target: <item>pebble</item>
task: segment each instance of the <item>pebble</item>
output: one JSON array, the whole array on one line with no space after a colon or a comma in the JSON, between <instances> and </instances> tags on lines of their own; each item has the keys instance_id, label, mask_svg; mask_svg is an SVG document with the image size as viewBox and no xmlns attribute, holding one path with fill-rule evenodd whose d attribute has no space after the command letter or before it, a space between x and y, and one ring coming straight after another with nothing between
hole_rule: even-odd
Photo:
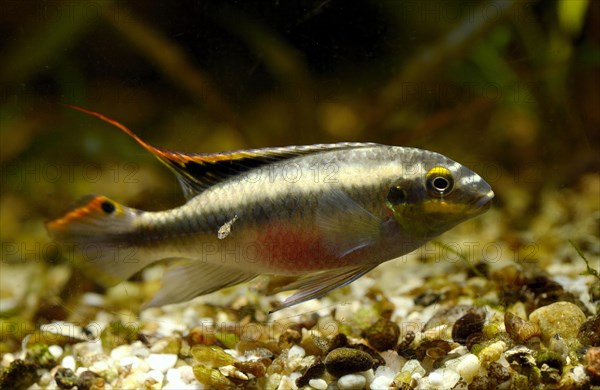
<instances>
[{"instance_id":1,"label":"pebble","mask_svg":"<svg viewBox=\"0 0 600 390\"><path fill-rule=\"evenodd\" d=\"M415 359L411 359L406 362L403 367L401 371L408 372L412 374L419 374L420 376L424 376L426 372L426 371L421 365L419 361Z\"/></svg>"},{"instance_id":2,"label":"pebble","mask_svg":"<svg viewBox=\"0 0 600 390\"><path fill-rule=\"evenodd\" d=\"M370 384L370 389L373 390L389 390L393 380L386 376L379 376L374 378L374 379Z\"/></svg>"},{"instance_id":3,"label":"pebble","mask_svg":"<svg viewBox=\"0 0 600 390\"><path fill-rule=\"evenodd\" d=\"M600 347L593 347L589 348L585 356L585 363L586 361L585 369L591 376L596 378L596 380L600 379Z\"/></svg>"},{"instance_id":4,"label":"pebble","mask_svg":"<svg viewBox=\"0 0 600 390\"><path fill-rule=\"evenodd\" d=\"M430 374L428 377L429 383L433 386L439 389L451 389L457 384L460 379L460 375L455 371L450 369L442 368L444 369L439 369L432 372Z\"/></svg>"},{"instance_id":5,"label":"pebble","mask_svg":"<svg viewBox=\"0 0 600 390\"><path fill-rule=\"evenodd\" d=\"M342 376L338 380L337 385L340 390L360 390L364 388L366 384L366 379L364 376L356 374L350 374Z\"/></svg>"},{"instance_id":6,"label":"pebble","mask_svg":"<svg viewBox=\"0 0 600 390\"><path fill-rule=\"evenodd\" d=\"M193 366L189 366L185 365L187 366L181 366L177 368L180 374L182 381L187 384L190 384L197 381L193 371Z\"/></svg>"},{"instance_id":7,"label":"pebble","mask_svg":"<svg viewBox=\"0 0 600 390\"><path fill-rule=\"evenodd\" d=\"M541 336L541 330L538 324L534 322L525 320L522 318L507 311L504 316L504 320L505 328L507 332L516 343L522 344L537 336L537 337Z\"/></svg>"},{"instance_id":8,"label":"pebble","mask_svg":"<svg viewBox=\"0 0 600 390\"><path fill-rule=\"evenodd\" d=\"M224 350L219 347L215 346L208 346L199 344L192 347L190 352L196 361L208 367L212 368L225 366L233 364L235 360L231 355L227 354Z\"/></svg>"},{"instance_id":9,"label":"pebble","mask_svg":"<svg viewBox=\"0 0 600 390\"><path fill-rule=\"evenodd\" d=\"M132 347L129 345L125 344L116 347L111 351L110 356L112 360L119 361L126 357L130 357L134 355Z\"/></svg>"},{"instance_id":10,"label":"pebble","mask_svg":"<svg viewBox=\"0 0 600 390\"><path fill-rule=\"evenodd\" d=\"M165 373L169 368L173 368L177 361L177 354L150 354L147 359L148 364L150 369L159 371Z\"/></svg>"},{"instance_id":11,"label":"pebble","mask_svg":"<svg viewBox=\"0 0 600 390\"><path fill-rule=\"evenodd\" d=\"M291 348L290 349L288 353L288 360L295 360L302 359L305 355L305 349L301 347L296 345Z\"/></svg>"},{"instance_id":12,"label":"pebble","mask_svg":"<svg viewBox=\"0 0 600 390\"><path fill-rule=\"evenodd\" d=\"M164 374L161 372L157 370L152 370L147 373L147 374L149 378L150 378L157 382L155 383L161 384L163 384L162 383L164 379Z\"/></svg>"},{"instance_id":13,"label":"pebble","mask_svg":"<svg viewBox=\"0 0 600 390\"><path fill-rule=\"evenodd\" d=\"M48 350L52 356L56 359L59 359L62 355L64 351L62 347L58 345L50 345L48 348Z\"/></svg>"},{"instance_id":14,"label":"pebble","mask_svg":"<svg viewBox=\"0 0 600 390\"><path fill-rule=\"evenodd\" d=\"M330 352L326 357L324 362L327 370L330 374L336 377L340 377L348 374L367 370L373 367L373 358L367 353L356 349L348 348L338 348Z\"/></svg>"},{"instance_id":15,"label":"pebble","mask_svg":"<svg viewBox=\"0 0 600 390\"><path fill-rule=\"evenodd\" d=\"M479 359L483 362L493 362L499 359L504 351L505 351L507 347L505 342L501 341L498 341L493 343L482 349L479 353Z\"/></svg>"},{"instance_id":16,"label":"pebble","mask_svg":"<svg viewBox=\"0 0 600 390\"><path fill-rule=\"evenodd\" d=\"M76 362L75 358L71 355L68 355L64 357L61 362L61 366L67 369L74 371L76 370Z\"/></svg>"},{"instance_id":17,"label":"pebble","mask_svg":"<svg viewBox=\"0 0 600 390\"><path fill-rule=\"evenodd\" d=\"M572 303L568 302L556 302L549 305L538 308L530 314L529 321L539 324L543 337L548 340L556 334L560 334L565 340L574 340L577 336L580 326L586 321L586 316L579 307Z\"/></svg>"},{"instance_id":18,"label":"pebble","mask_svg":"<svg viewBox=\"0 0 600 390\"><path fill-rule=\"evenodd\" d=\"M148 362L139 358L140 357L133 356L129 357L126 357L119 360L119 366L124 367L130 366L132 371L148 372L150 369Z\"/></svg>"},{"instance_id":19,"label":"pebble","mask_svg":"<svg viewBox=\"0 0 600 390\"><path fill-rule=\"evenodd\" d=\"M384 351L392 349L396 346L400 333L399 325L385 318L380 318L380 319L364 331L364 336L373 348L379 351Z\"/></svg>"},{"instance_id":20,"label":"pebble","mask_svg":"<svg viewBox=\"0 0 600 390\"><path fill-rule=\"evenodd\" d=\"M87 292L89 293L84 293L82 297L82 303L85 305L99 307L103 307L105 303L105 297L99 294L93 293Z\"/></svg>"},{"instance_id":21,"label":"pebble","mask_svg":"<svg viewBox=\"0 0 600 390\"><path fill-rule=\"evenodd\" d=\"M595 317L589 320L582 324L578 332L578 340L585 346L593 346L600 347L600 314L597 314Z\"/></svg>"},{"instance_id":22,"label":"pebble","mask_svg":"<svg viewBox=\"0 0 600 390\"><path fill-rule=\"evenodd\" d=\"M467 354L456 360L460 360L456 367L456 371L460 374L467 384L469 384L477 374L481 366L479 359L473 354Z\"/></svg>"},{"instance_id":23,"label":"pebble","mask_svg":"<svg viewBox=\"0 0 600 390\"><path fill-rule=\"evenodd\" d=\"M328 387L328 385L326 381L322 379L311 379L308 384L313 388L319 390L326 390Z\"/></svg>"},{"instance_id":24,"label":"pebble","mask_svg":"<svg viewBox=\"0 0 600 390\"><path fill-rule=\"evenodd\" d=\"M182 382L183 384L182 380L181 375L179 370L175 368L169 368L166 373L165 377L167 382Z\"/></svg>"},{"instance_id":25,"label":"pebble","mask_svg":"<svg viewBox=\"0 0 600 390\"><path fill-rule=\"evenodd\" d=\"M483 311L476 309L471 309L465 314L461 317L457 319L452 328L452 338L455 342L463 344L465 343L467 339L471 334L478 333L482 331L485 320L485 314Z\"/></svg>"},{"instance_id":26,"label":"pebble","mask_svg":"<svg viewBox=\"0 0 600 390\"><path fill-rule=\"evenodd\" d=\"M70 389L77 385L77 378L75 374L71 369L63 368L58 368L54 376L54 379L58 387L62 389Z\"/></svg>"}]
</instances>

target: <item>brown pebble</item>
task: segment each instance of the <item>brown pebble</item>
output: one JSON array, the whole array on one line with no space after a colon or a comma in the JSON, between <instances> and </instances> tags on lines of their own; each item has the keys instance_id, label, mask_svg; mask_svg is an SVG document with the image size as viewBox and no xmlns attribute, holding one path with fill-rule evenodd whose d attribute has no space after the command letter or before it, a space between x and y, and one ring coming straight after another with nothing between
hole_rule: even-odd
<instances>
[{"instance_id":1,"label":"brown pebble","mask_svg":"<svg viewBox=\"0 0 600 390\"><path fill-rule=\"evenodd\" d=\"M59 367L56 372L54 376L57 386L61 389L71 389L76 386L77 378L74 372L70 369L62 367Z\"/></svg>"},{"instance_id":2,"label":"brown pebble","mask_svg":"<svg viewBox=\"0 0 600 390\"><path fill-rule=\"evenodd\" d=\"M466 346L468 350L472 352L472 349L475 345L483 343L486 339L486 338L483 332L479 332L477 333L473 333L468 336L466 341L465 342L465 346Z\"/></svg>"},{"instance_id":3,"label":"brown pebble","mask_svg":"<svg viewBox=\"0 0 600 390\"><path fill-rule=\"evenodd\" d=\"M593 318L583 323L579 329L577 337L581 344L585 346L589 346L600 347L600 313Z\"/></svg>"},{"instance_id":4,"label":"brown pebble","mask_svg":"<svg viewBox=\"0 0 600 390\"><path fill-rule=\"evenodd\" d=\"M362 333L372 347L379 351L384 351L392 349L396 346L400 333L399 325L394 322L384 318L381 318Z\"/></svg>"},{"instance_id":5,"label":"brown pebble","mask_svg":"<svg viewBox=\"0 0 600 390\"><path fill-rule=\"evenodd\" d=\"M505 352L505 357L515 371L520 372L524 368L528 369L535 366L536 364L535 360L532 354L532 350L524 346L520 345Z\"/></svg>"},{"instance_id":6,"label":"brown pebble","mask_svg":"<svg viewBox=\"0 0 600 390\"><path fill-rule=\"evenodd\" d=\"M375 369L378 367L386 364L385 359L376 351L370 347L364 344L360 343L361 344L352 344L347 346L350 348L357 349L363 352L367 353L373 358L374 362L373 368Z\"/></svg>"},{"instance_id":7,"label":"brown pebble","mask_svg":"<svg viewBox=\"0 0 600 390\"><path fill-rule=\"evenodd\" d=\"M299 388L306 386L311 379L320 378L318 377L322 376L325 370L325 365L319 357L312 356L313 360L308 364L308 368L306 370L302 375L302 376L296 379L296 386Z\"/></svg>"},{"instance_id":8,"label":"brown pebble","mask_svg":"<svg viewBox=\"0 0 600 390\"><path fill-rule=\"evenodd\" d=\"M454 348L453 344L447 341L443 340L428 340L423 342L416 350L417 360L423 360L426 356L433 360L437 360L442 358L446 356L448 352Z\"/></svg>"},{"instance_id":9,"label":"brown pebble","mask_svg":"<svg viewBox=\"0 0 600 390\"><path fill-rule=\"evenodd\" d=\"M498 383L502 383L508 381L510 378L510 373L508 369L499 363L495 362L490 362L488 368L488 376L493 379Z\"/></svg>"},{"instance_id":10,"label":"brown pebble","mask_svg":"<svg viewBox=\"0 0 600 390\"><path fill-rule=\"evenodd\" d=\"M597 381L600 380L600 347L593 347L588 349L585 356L585 368L588 374Z\"/></svg>"},{"instance_id":11,"label":"brown pebble","mask_svg":"<svg viewBox=\"0 0 600 390\"><path fill-rule=\"evenodd\" d=\"M485 313L480 310L473 309L468 312L457 320L454 324L452 330L452 337L454 341L464 345L469 335L475 333L479 333L482 331L485 320Z\"/></svg>"},{"instance_id":12,"label":"brown pebble","mask_svg":"<svg viewBox=\"0 0 600 390\"><path fill-rule=\"evenodd\" d=\"M468 390L485 390L492 389L497 387L497 381L494 379L487 376L481 375L476 375L468 386Z\"/></svg>"},{"instance_id":13,"label":"brown pebble","mask_svg":"<svg viewBox=\"0 0 600 390\"><path fill-rule=\"evenodd\" d=\"M281 350L290 348L295 345L299 344L302 339L302 335L301 331L294 329L287 329L279 337L278 345Z\"/></svg>"},{"instance_id":14,"label":"brown pebble","mask_svg":"<svg viewBox=\"0 0 600 390\"><path fill-rule=\"evenodd\" d=\"M333 337L330 341L329 348L327 351L327 353L335 349L348 346L348 340L347 336L343 333L339 333Z\"/></svg>"},{"instance_id":15,"label":"brown pebble","mask_svg":"<svg viewBox=\"0 0 600 390\"><path fill-rule=\"evenodd\" d=\"M534 337L541 337L541 332L540 328L538 324L524 319L509 312L505 312L504 318L504 322L506 330L510 337L514 340L519 344L525 343Z\"/></svg>"},{"instance_id":16,"label":"brown pebble","mask_svg":"<svg viewBox=\"0 0 600 390\"><path fill-rule=\"evenodd\" d=\"M104 379L102 378L92 371L86 370L80 374L77 380L77 388L81 390L88 390L96 388L104 388Z\"/></svg>"},{"instance_id":17,"label":"brown pebble","mask_svg":"<svg viewBox=\"0 0 600 390\"><path fill-rule=\"evenodd\" d=\"M257 360L259 361L254 361L234 362L233 365L240 371L244 373L249 373L253 375L258 378L264 377L267 370L266 366L263 361Z\"/></svg>"},{"instance_id":18,"label":"brown pebble","mask_svg":"<svg viewBox=\"0 0 600 390\"><path fill-rule=\"evenodd\" d=\"M339 348L330 352L326 357L324 361L327 371L335 377L340 377L347 374L364 371L372 368L374 364L374 360L368 353L352 348Z\"/></svg>"},{"instance_id":19,"label":"brown pebble","mask_svg":"<svg viewBox=\"0 0 600 390\"><path fill-rule=\"evenodd\" d=\"M398 355L403 357L407 359L412 359L416 357L416 351L412 348L410 346L414 340L416 335L415 335L414 331L408 331L401 342L398 344L397 351Z\"/></svg>"}]
</instances>

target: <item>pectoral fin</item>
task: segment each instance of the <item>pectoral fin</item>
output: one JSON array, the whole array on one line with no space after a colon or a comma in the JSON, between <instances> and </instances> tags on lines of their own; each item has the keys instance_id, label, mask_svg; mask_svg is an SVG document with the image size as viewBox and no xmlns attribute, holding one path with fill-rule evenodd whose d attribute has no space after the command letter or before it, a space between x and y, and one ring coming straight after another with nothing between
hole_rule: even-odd
<instances>
[{"instance_id":1,"label":"pectoral fin","mask_svg":"<svg viewBox=\"0 0 600 390\"><path fill-rule=\"evenodd\" d=\"M318 298L335 289L350 283L359 278L377 266L379 264L367 264L365 265L349 266L320 272L300 277L294 282L288 285L274 290L273 293L297 289L300 290L286 299L279 306L272 310L271 313L311 299Z\"/></svg>"},{"instance_id":2,"label":"pectoral fin","mask_svg":"<svg viewBox=\"0 0 600 390\"><path fill-rule=\"evenodd\" d=\"M198 296L203 295L250 280L257 276L253 273L241 272L235 269L221 265L217 265L196 260L183 265L175 266L169 269L163 276L161 282L161 288L151 301L144 306L144 308L159 306L186 301Z\"/></svg>"},{"instance_id":3,"label":"pectoral fin","mask_svg":"<svg viewBox=\"0 0 600 390\"><path fill-rule=\"evenodd\" d=\"M346 193L341 190L333 190L322 197L319 201L317 213L317 224L325 240L327 247L333 250L337 257L341 258L350 253L356 250L376 243L380 238L382 224L382 220L377 217L357 203Z\"/></svg>"}]
</instances>

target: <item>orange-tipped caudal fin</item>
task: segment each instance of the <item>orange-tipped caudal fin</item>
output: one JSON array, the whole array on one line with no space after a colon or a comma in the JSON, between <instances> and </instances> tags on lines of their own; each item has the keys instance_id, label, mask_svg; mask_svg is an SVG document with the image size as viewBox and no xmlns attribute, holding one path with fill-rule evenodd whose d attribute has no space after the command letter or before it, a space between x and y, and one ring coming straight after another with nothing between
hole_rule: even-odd
<instances>
[{"instance_id":1,"label":"orange-tipped caudal fin","mask_svg":"<svg viewBox=\"0 0 600 390\"><path fill-rule=\"evenodd\" d=\"M56 242L60 243L64 254L69 260L73 260L84 270L92 274L95 279L106 285L113 285L129 277L147 265L148 260L141 256L132 239L135 235L135 223L140 211L126 207L104 196L96 195L89 195L79 200L75 206L59 217L46 223L46 227L50 235Z\"/></svg>"}]
</instances>

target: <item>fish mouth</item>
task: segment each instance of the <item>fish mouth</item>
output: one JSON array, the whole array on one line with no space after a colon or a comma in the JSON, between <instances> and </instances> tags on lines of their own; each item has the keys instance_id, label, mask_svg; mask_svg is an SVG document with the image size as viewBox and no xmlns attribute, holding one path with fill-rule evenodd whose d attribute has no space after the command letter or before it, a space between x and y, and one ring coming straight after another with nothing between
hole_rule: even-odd
<instances>
[{"instance_id":1,"label":"fish mouth","mask_svg":"<svg viewBox=\"0 0 600 390\"><path fill-rule=\"evenodd\" d=\"M479 198L474 204L474 205L477 210L483 209L487 210L491 205L491 201L494 197L495 195L494 193L491 189L489 192Z\"/></svg>"}]
</instances>

